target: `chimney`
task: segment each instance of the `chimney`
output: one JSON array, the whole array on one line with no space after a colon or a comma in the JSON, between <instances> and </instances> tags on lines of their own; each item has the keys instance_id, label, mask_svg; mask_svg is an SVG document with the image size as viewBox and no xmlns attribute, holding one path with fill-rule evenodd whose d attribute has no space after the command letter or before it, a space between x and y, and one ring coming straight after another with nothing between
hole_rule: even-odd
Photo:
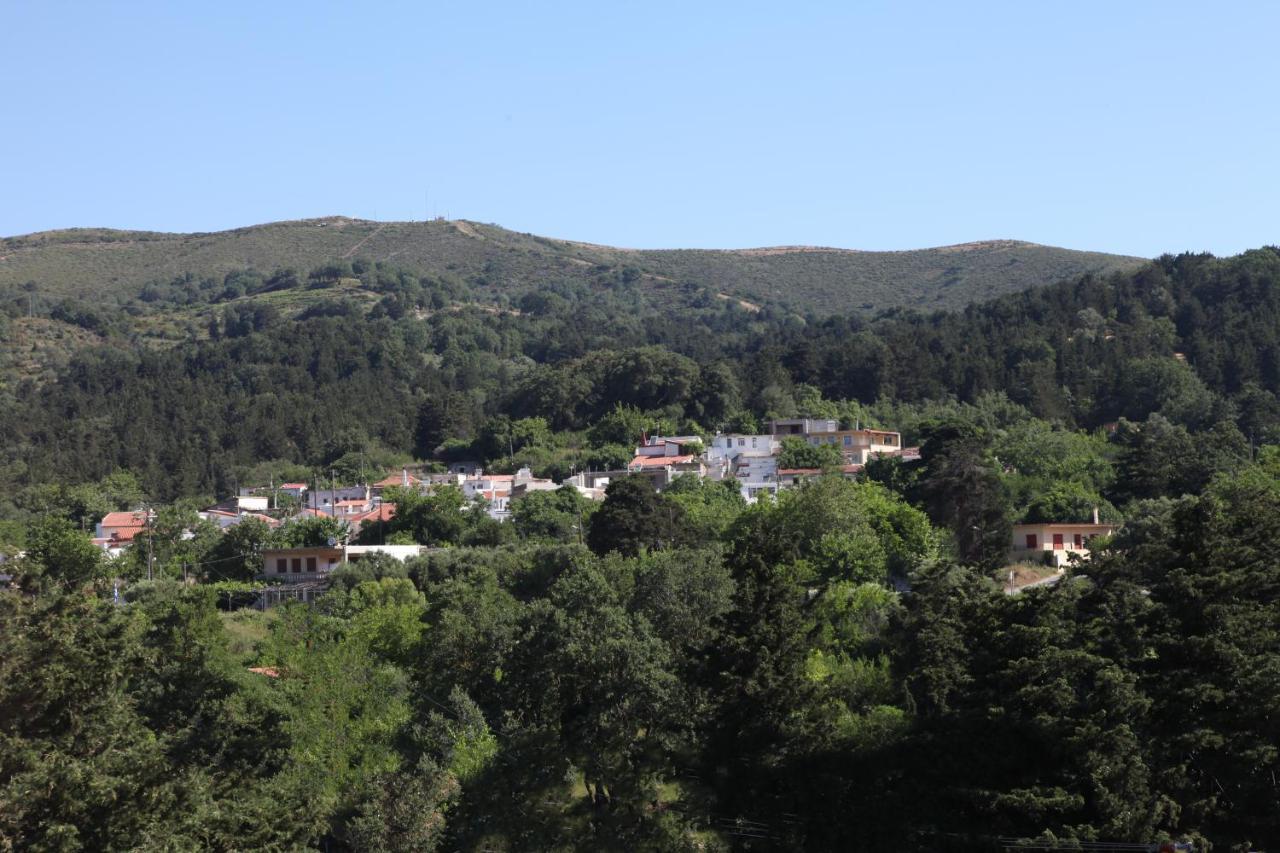
<instances>
[{"instance_id":1,"label":"chimney","mask_svg":"<svg viewBox=\"0 0 1280 853\"><path fill-rule=\"evenodd\" d=\"M1093 524L1099 524L1099 511L1097 506L1094 506L1092 513Z\"/></svg>"},{"instance_id":2,"label":"chimney","mask_svg":"<svg viewBox=\"0 0 1280 853\"><path fill-rule=\"evenodd\" d=\"M407 472L407 468L402 468L402 486L407 487L409 484L409 476Z\"/></svg>"}]
</instances>

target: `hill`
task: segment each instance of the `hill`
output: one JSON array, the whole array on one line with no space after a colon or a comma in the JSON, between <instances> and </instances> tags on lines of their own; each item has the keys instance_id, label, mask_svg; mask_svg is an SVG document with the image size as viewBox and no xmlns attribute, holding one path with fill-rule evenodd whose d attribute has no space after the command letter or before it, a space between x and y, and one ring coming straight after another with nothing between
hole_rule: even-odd
<instances>
[{"instance_id":1,"label":"hill","mask_svg":"<svg viewBox=\"0 0 1280 853\"><path fill-rule=\"evenodd\" d=\"M914 251L878 252L799 246L733 250L632 250L535 236L468 221L384 222L331 217L259 225L220 232L184 234L93 229L51 231L0 240L0 289L34 282L43 296L93 299L136 296L146 284L186 274L214 276L251 268L266 272L289 266L304 271L335 260L362 258L465 281L482 296L514 295L548 283L593 283L605 272L616 271L619 280L655 292L690 284L751 304L770 302L797 311L823 314L876 311L899 307L952 310L989 298L1093 272L1131 269L1145 262L1139 258L1070 250L1011 240L990 241Z\"/></svg>"}]
</instances>

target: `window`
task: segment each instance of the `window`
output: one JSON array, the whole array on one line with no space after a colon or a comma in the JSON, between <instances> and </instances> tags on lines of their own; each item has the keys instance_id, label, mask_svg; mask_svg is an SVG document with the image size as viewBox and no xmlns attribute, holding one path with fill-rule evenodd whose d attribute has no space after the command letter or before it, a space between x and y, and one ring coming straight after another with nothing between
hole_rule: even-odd
<instances>
[{"instance_id":1,"label":"window","mask_svg":"<svg viewBox=\"0 0 1280 853\"><path fill-rule=\"evenodd\" d=\"M1083 546L1083 535L1077 532L1074 536L1074 547L1077 549L1081 549Z\"/></svg>"},{"instance_id":2,"label":"window","mask_svg":"<svg viewBox=\"0 0 1280 853\"><path fill-rule=\"evenodd\" d=\"M751 441L751 445L753 449L757 447L757 439L756 437L752 437Z\"/></svg>"},{"instance_id":3,"label":"window","mask_svg":"<svg viewBox=\"0 0 1280 853\"><path fill-rule=\"evenodd\" d=\"M317 561L316 557L308 557L306 560L306 571L310 573L315 573L317 568Z\"/></svg>"},{"instance_id":4,"label":"window","mask_svg":"<svg viewBox=\"0 0 1280 853\"><path fill-rule=\"evenodd\" d=\"M286 558L278 558L276 561L276 574L284 574L287 572L288 562Z\"/></svg>"},{"instance_id":5,"label":"window","mask_svg":"<svg viewBox=\"0 0 1280 853\"><path fill-rule=\"evenodd\" d=\"M1026 549L1037 549L1037 536L1034 534L1026 534Z\"/></svg>"},{"instance_id":6,"label":"window","mask_svg":"<svg viewBox=\"0 0 1280 853\"><path fill-rule=\"evenodd\" d=\"M843 443L846 448L852 446L852 436L846 434L843 438Z\"/></svg>"},{"instance_id":7,"label":"window","mask_svg":"<svg viewBox=\"0 0 1280 853\"><path fill-rule=\"evenodd\" d=\"M1053 536L1053 546L1054 550L1062 550L1064 546L1064 539L1063 534L1055 533Z\"/></svg>"},{"instance_id":8,"label":"window","mask_svg":"<svg viewBox=\"0 0 1280 853\"><path fill-rule=\"evenodd\" d=\"M745 438L739 438L738 441L738 446L740 447L744 447L745 445Z\"/></svg>"},{"instance_id":9,"label":"window","mask_svg":"<svg viewBox=\"0 0 1280 853\"><path fill-rule=\"evenodd\" d=\"M301 573L301 565L302 561L301 558L292 558L292 571L295 573Z\"/></svg>"}]
</instances>

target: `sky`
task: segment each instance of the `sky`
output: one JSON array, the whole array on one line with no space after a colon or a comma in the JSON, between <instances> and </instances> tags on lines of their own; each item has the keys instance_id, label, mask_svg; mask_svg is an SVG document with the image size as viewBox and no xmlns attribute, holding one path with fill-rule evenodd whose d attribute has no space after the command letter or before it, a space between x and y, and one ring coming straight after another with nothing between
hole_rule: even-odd
<instances>
[{"instance_id":1,"label":"sky","mask_svg":"<svg viewBox=\"0 0 1280 853\"><path fill-rule=\"evenodd\" d=\"M206 232L268 221L335 215L385 220L464 218L554 237L631 247L736 247L807 243L878 251L1003 238L1145 256L1191 250L1225 255L1280 241L1279 4L1232 2L894 2L346 3L0 2L0 236L79 226Z\"/></svg>"}]
</instances>

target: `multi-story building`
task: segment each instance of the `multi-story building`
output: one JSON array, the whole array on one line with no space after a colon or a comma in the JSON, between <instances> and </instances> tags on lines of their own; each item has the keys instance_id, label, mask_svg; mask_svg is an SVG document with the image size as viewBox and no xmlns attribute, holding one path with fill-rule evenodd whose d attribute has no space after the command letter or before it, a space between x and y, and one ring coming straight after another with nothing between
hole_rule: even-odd
<instances>
[{"instance_id":1,"label":"multi-story building","mask_svg":"<svg viewBox=\"0 0 1280 853\"><path fill-rule=\"evenodd\" d=\"M846 464L864 465L872 456L883 454L896 454L902 450L901 435L896 432L868 429L816 431L808 433L804 438L812 445L833 445L841 452Z\"/></svg>"}]
</instances>

